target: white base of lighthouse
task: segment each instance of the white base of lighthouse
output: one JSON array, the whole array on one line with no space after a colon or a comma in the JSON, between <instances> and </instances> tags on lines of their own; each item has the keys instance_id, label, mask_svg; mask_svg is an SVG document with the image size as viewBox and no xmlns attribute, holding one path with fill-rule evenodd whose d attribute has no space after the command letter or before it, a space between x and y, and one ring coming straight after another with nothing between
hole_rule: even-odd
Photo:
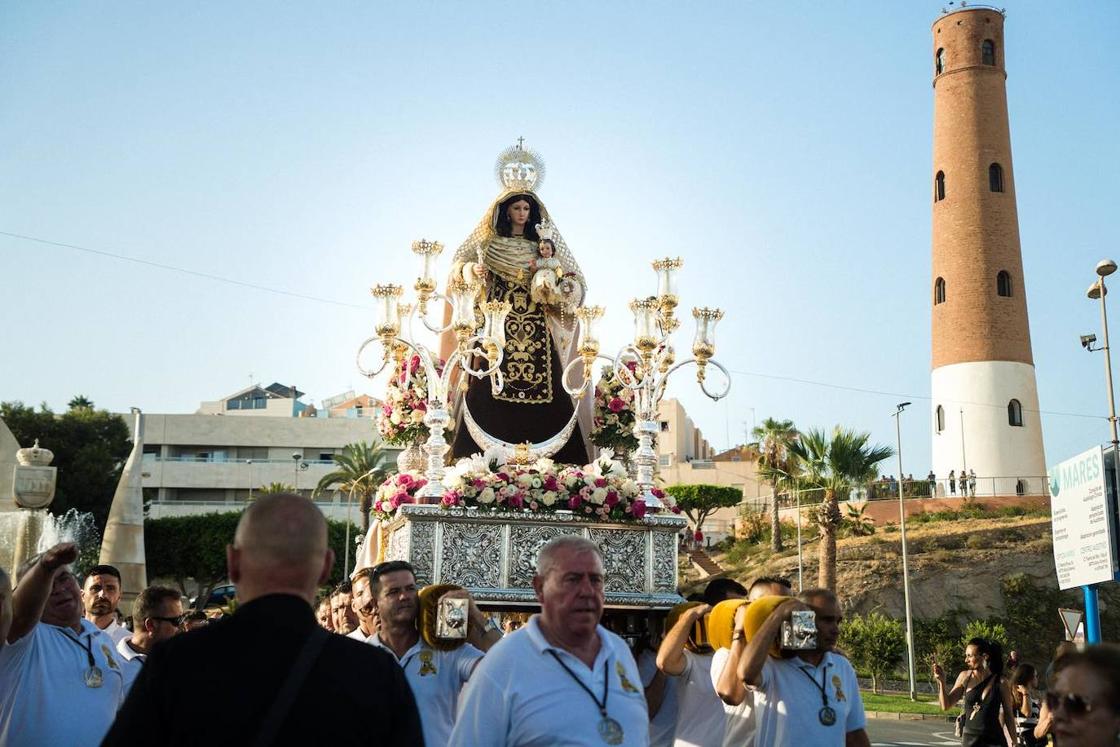
<instances>
[{"instance_id":1,"label":"white base of lighthouse","mask_svg":"<svg viewBox=\"0 0 1120 747\"><path fill-rule=\"evenodd\" d=\"M985 361L947 365L934 369L931 376L932 468L939 482L938 494L949 494L945 481L951 469L959 476L962 470L976 471L976 495L1046 495L1046 470L1034 366L1022 363L1002 361ZM1022 425L1012 425L1011 400L1019 401ZM956 495L962 495L959 482Z\"/></svg>"}]
</instances>

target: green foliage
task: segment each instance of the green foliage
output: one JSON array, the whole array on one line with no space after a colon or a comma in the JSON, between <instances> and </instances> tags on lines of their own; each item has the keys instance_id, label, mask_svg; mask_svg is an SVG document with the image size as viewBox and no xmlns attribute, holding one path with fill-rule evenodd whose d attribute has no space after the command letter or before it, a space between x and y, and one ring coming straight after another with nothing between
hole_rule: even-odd
<instances>
[{"instance_id":1,"label":"green foliage","mask_svg":"<svg viewBox=\"0 0 1120 747\"><path fill-rule=\"evenodd\" d=\"M783 487L791 487L791 483L796 480L797 459L790 447L800 436L791 420L776 420L772 418L767 418L752 430L752 437L756 439L756 443L748 445L759 452L758 467L759 477L769 482L772 490L771 511L771 532L772 550L777 552L782 550L782 537L779 528L779 489Z\"/></svg>"},{"instance_id":2,"label":"green foliage","mask_svg":"<svg viewBox=\"0 0 1120 747\"><path fill-rule=\"evenodd\" d=\"M846 505L846 514L843 521L842 529L846 530L847 534L858 537L865 536L869 536L875 534L875 524L873 519L865 514L865 510L866 504L857 506L850 503Z\"/></svg>"},{"instance_id":3,"label":"green foliage","mask_svg":"<svg viewBox=\"0 0 1120 747\"><path fill-rule=\"evenodd\" d=\"M149 579L162 578L174 579L184 593L188 591L188 581L192 581L200 587L199 598L206 599L213 588L227 579L226 546L232 542L241 511L145 520L145 549ZM342 580L346 523L328 520L328 542L335 551L336 560L328 583L335 584ZM359 537L358 528L351 526L351 538ZM350 553L352 568L354 551L351 546Z\"/></svg>"},{"instance_id":4,"label":"green foliage","mask_svg":"<svg viewBox=\"0 0 1120 747\"><path fill-rule=\"evenodd\" d=\"M695 527L701 527L705 518L719 508L736 506L742 499L742 492L740 488L703 484L684 484L667 486L666 492L672 496L680 508L689 518Z\"/></svg>"},{"instance_id":5,"label":"green foliage","mask_svg":"<svg viewBox=\"0 0 1120 747\"><path fill-rule=\"evenodd\" d=\"M966 610L957 607L936 618L914 619L915 656L919 672L924 672L928 677L934 663L940 664L947 672L957 671L963 664L963 648L960 643L964 630L960 620L967 614Z\"/></svg>"},{"instance_id":6,"label":"green foliage","mask_svg":"<svg viewBox=\"0 0 1120 747\"><path fill-rule=\"evenodd\" d=\"M906 643L904 627L900 621L888 617L877 611L873 611L864 616L856 615L846 620L841 631L840 645L857 669L868 672L871 676L873 692L879 692L879 683L882 678L894 671L903 660L906 650Z\"/></svg>"},{"instance_id":7,"label":"green foliage","mask_svg":"<svg viewBox=\"0 0 1120 747\"><path fill-rule=\"evenodd\" d=\"M1002 623L992 619L976 619L971 621L966 625L962 634L961 645L962 649L972 638L980 638L998 643L1004 649L1005 655L1008 649L1009 640L1006 628Z\"/></svg>"},{"instance_id":8,"label":"green foliage","mask_svg":"<svg viewBox=\"0 0 1120 747\"><path fill-rule=\"evenodd\" d=\"M294 486L279 482L273 482L262 486L256 490L256 495L290 494L295 492Z\"/></svg>"},{"instance_id":9,"label":"green foliage","mask_svg":"<svg viewBox=\"0 0 1120 747\"><path fill-rule=\"evenodd\" d=\"M91 401L80 395L71 400L71 409L58 416L43 403L38 411L19 402L0 402L0 416L22 447L31 446L36 439L56 455L52 464L58 468L56 494L50 509L55 516L65 514L70 508L93 514L98 531L103 531L123 465L131 450L129 427L122 418L103 410L95 410Z\"/></svg>"},{"instance_id":10,"label":"green foliage","mask_svg":"<svg viewBox=\"0 0 1120 747\"><path fill-rule=\"evenodd\" d=\"M346 444L342 453L333 454L332 458L337 468L321 478L314 491L316 495L336 487L345 493L359 496L359 508L361 516L361 528L363 533L368 530L370 507L378 488L392 472L386 456L379 446L365 442Z\"/></svg>"}]
</instances>

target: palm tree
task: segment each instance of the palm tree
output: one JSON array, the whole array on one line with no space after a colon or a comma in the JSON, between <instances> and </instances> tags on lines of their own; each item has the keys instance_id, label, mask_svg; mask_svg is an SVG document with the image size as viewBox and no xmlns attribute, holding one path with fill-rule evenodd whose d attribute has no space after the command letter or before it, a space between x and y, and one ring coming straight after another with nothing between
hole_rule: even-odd
<instances>
[{"instance_id":1,"label":"palm tree","mask_svg":"<svg viewBox=\"0 0 1120 747\"><path fill-rule=\"evenodd\" d=\"M68 402L68 408L71 410L92 410L94 407L94 402L84 395L77 395Z\"/></svg>"},{"instance_id":2,"label":"palm tree","mask_svg":"<svg viewBox=\"0 0 1120 747\"><path fill-rule=\"evenodd\" d=\"M792 421L766 418L762 423L754 428L751 435L757 441L750 445L759 451L759 475L770 483L773 495L771 511L772 551L777 552L782 550L778 492L781 485L787 485L791 477L794 460L790 447L800 436Z\"/></svg>"},{"instance_id":3,"label":"palm tree","mask_svg":"<svg viewBox=\"0 0 1120 747\"><path fill-rule=\"evenodd\" d=\"M893 455L893 449L880 445L869 445L870 435L836 426L830 434L822 429L811 429L790 446L791 453L802 463L807 481L824 490L824 500L818 512L817 520L821 534L819 557L819 586L834 590L836 583L836 534L842 520L839 504L840 496L847 498L853 488L874 478L878 473L877 464Z\"/></svg>"},{"instance_id":4,"label":"palm tree","mask_svg":"<svg viewBox=\"0 0 1120 747\"><path fill-rule=\"evenodd\" d=\"M287 494L291 494L295 493L295 488L291 485L280 482L273 482L267 485L263 485L255 491L257 496L266 495Z\"/></svg>"},{"instance_id":5,"label":"palm tree","mask_svg":"<svg viewBox=\"0 0 1120 747\"><path fill-rule=\"evenodd\" d=\"M359 496L359 508L361 515L361 529L364 534L369 529L369 515L373 498L378 488L391 472L387 459L380 446L364 442L359 442L345 445L342 453L333 454L332 459L336 465L336 469L322 477L312 495L319 495L324 491L336 487L350 495Z\"/></svg>"}]
</instances>

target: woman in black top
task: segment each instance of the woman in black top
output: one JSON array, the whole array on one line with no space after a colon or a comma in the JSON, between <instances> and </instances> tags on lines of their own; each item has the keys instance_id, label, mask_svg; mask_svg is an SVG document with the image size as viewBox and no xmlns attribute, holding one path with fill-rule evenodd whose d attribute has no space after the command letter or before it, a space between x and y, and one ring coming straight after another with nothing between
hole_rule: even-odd
<instances>
[{"instance_id":1,"label":"woman in black top","mask_svg":"<svg viewBox=\"0 0 1120 747\"><path fill-rule=\"evenodd\" d=\"M1003 664L1001 646L997 643L974 637L968 643L965 650L966 669L959 674L952 688L947 691L943 669L938 664L934 665L933 674L937 683L940 708L949 710L962 700L962 726L961 731L962 747L1013 747L1016 731L1014 712L1010 690L1001 679Z\"/></svg>"}]
</instances>

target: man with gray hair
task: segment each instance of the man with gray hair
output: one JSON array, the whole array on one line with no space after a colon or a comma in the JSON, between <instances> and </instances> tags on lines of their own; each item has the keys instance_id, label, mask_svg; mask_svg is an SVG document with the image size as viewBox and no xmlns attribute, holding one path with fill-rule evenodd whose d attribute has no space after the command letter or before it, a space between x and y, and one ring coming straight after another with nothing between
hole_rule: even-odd
<instances>
[{"instance_id":1,"label":"man with gray hair","mask_svg":"<svg viewBox=\"0 0 1120 747\"><path fill-rule=\"evenodd\" d=\"M542 612L531 617L528 623L496 644L478 666L464 690L450 744L457 747L533 747L560 744L649 745L649 716L638 670L626 642L599 624L605 603L603 559L597 545L579 536L565 535L547 542L539 553L533 587Z\"/></svg>"},{"instance_id":2,"label":"man with gray hair","mask_svg":"<svg viewBox=\"0 0 1120 747\"><path fill-rule=\"evenodd\" d=\"M137 745L157 741L162 745L194 745L204 740L199 731L199 714L204 714L205 730L227 744L363 744L407 747L423 744L415 700L399 668L386 653L343 636L331 635L318 626L312 606L318 587L328 579L335 557L327 542L327 524L320 510L308 499L291 493L259 497L242 515L227 553L228 576L236 587L238 604L235 614L222 621L165 641L150 653L103 745ZM324 714L362 714L362 719L324 718Z\"/></svg>"}]
</instances>

